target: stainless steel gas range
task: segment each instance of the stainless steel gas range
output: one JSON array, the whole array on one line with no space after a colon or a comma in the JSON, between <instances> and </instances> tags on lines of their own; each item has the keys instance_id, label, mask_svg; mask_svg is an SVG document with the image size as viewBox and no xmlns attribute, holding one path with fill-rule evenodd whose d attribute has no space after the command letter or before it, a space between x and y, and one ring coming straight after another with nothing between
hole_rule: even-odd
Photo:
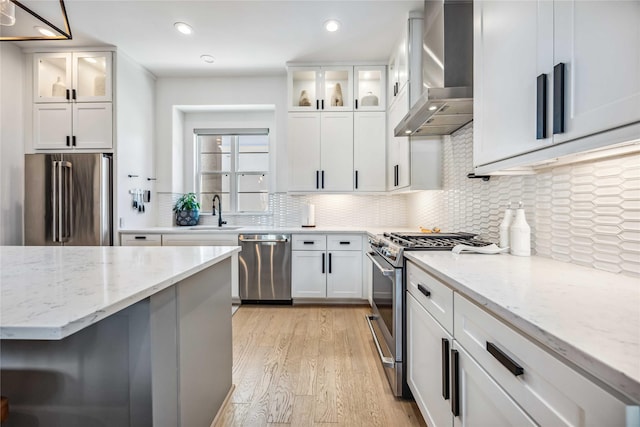
<instances>
[{"instance_id":1,"label":"stainless steel gas range","mask_svg":"<svg viewBox=\"0 0 640 427\"><path fill-rule=\"evenodd\" d=\"M372 292L373 312L367 319L382 363L394 395L400 397L411 397L406 380L406 372L404 368L404 355L406 351L405 328L405 319L406 289L404 251L449 250L459 244L474 246L485 246L489 243L476 238L474 234L466 233L395 233L391 232L369 239L370 250L367 254L373 263L372 272L373 288Z\"/></svg>"}]
</instances>

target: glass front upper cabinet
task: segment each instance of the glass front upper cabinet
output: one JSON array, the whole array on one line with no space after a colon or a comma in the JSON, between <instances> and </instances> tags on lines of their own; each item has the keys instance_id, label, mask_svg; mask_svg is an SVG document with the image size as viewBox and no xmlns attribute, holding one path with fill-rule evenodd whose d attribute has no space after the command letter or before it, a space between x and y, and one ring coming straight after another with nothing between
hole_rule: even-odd
<instances>
[{"instance_id":1,"label":"glass front upper cabinet","mask_svg":"<svg viewBox=\"0 0 640 427\"><path fill-rule=\"evenodd\" d=\"M34 102L38 103L53 102L110 102L112 98L112 52L76 52L72 53L34 53Z\"/></svg>"},{"instance_id":2,"label":"glass front upper cabinet","mask_svg":"<svg viewBox=\"0 0 640 427\"><path fill-rule=\"evenodd\" d=\"M355 111L385 111L386 105L386 66L356 66L354 69L354 107Z\"/></svg>"},{"instance_id":3,"label":"glass front upper cabinet","mask_svg":"<svg viewBox=\"0 0 640 427\"><path fill-rule=\"evenodd\" d=\"M347 66L339 67L290 67L288 75L289 111L349 111L353 109L353 67Z\"/></svg>"}]
</instances>

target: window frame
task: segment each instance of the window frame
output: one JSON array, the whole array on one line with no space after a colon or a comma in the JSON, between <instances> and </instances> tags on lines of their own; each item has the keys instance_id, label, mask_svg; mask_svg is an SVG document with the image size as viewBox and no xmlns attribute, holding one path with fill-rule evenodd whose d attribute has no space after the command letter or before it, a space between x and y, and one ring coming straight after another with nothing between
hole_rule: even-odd
<instances>
[{"instance_id":1,"label":"window frame","mask_svg":"<svg viewBox=\"0 0 640 427\"><path fill-rule=\"evenodd\" d=\"M270 206L264 211L242 211L238 210L239 204L239 199L238 182L239 176L248 175L262 175L267 181L265 194L269 197L271 193L270 183L269 179L271 162L270 163L271 151L271 146L269 136L269 128L206 128L202 129L198 128L193 130L194 136L195 154L194 158L195 166L195 191L200 199L202 192L201 186L202 176L214 176L219 175L224 176L229 175L229 206L223 206L223 214L230 215L267 215L271 213ZM213 136L232 137L229 154L230 156L229 171L211 172L203 172L201 156L202 152L200 136ZM259 171L239 171L240 141L240 136L260 136L258 135L267 137L267 170ZM211 206L201 206L201 212L206 213L212 213Z\"/></svg>"}]
</instances>

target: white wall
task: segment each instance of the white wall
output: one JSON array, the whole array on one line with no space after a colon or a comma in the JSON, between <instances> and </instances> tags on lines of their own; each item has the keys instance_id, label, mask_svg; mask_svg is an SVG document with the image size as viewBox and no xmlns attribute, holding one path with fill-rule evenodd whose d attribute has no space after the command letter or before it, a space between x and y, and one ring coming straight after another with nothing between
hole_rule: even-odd
<instances>
[{"instance_id":1,"label":"white wall","mask_svg":"<svg viewBox=\"0 0 640 427\"><path fill-rule=\"evenodd\" d=\"M197 107L214 106L222 106L275 105L275 128L270 130L277 135L272 155L277 159L274 191L286 191L287 176L286 121L287 108L286 99L286 76L283 69L283 74L279 76L203 78L159 78L156 85L156 160L158 180L157 191L180 193L185 192L188 184L184 178L185 143L191 144L191 140L183 141L184 131L176 128L183 125L184 111Z\"/></svg>"},{"instance_id":2,"label":"white wall","mask_svg":"<svg viewBox=\"0 0 640 427\"><path fill-rule=\"evenodd\" d=\"M23 55L20 49L11 43L3 42L0 46L0 190L0 245L21 245L23 241L23 210L24 188L24 99L25 71Z\"/></svg>"},{"instance_id":3,"label":"white wall","mask_svg":"<svg viewBox=\"0 0 640 427\"><path fill-rule=\"evenodd\" d=\"M118 52L116 58L116 159L115 178L116 228L137 228L155 225L157 200L155 191L156 181L148 181L147 178L154 178L156 173L154 166L155 134L154 110L155 102L155 76L122 52ZM133 189L152 190L151 203L146 204L144 214L132 208L132 197L128 192ZM130 179L128 175L139 175Z\"/></svg>"}]
</instances>

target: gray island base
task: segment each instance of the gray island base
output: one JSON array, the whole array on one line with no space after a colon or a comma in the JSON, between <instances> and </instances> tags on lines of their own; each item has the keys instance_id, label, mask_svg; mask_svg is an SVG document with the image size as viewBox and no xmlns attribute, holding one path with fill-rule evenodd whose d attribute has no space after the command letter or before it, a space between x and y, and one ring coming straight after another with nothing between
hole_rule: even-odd
<instances>
[{"instance_id":1,"label":"gray island base","mask_svg":"<svg viewBox=\"0 0 640 427\"><path fill-rule=\"evenodd\" d=\"M231 282L231 258L228 256L172 284L129 306L61 339L4 339L0 342L2 395L10 398L10 415L4 426L64 426L101 427L106 426L209 427L232 387Z\"/></svg>"}]
</instances>

